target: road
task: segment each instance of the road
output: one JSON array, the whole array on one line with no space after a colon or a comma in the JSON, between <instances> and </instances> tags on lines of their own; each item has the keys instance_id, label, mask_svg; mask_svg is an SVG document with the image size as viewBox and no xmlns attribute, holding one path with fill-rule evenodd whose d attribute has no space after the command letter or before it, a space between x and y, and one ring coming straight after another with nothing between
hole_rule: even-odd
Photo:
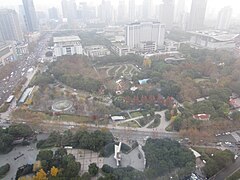
<instances>
[{"instance_id":1,"label":"road","mask_svg":"<svg viewBox=\"0 0 240 180\"><path fill-rule=\"evenodd\" d=\"M4 103L10 95L14 94L14 91L16 87L21 81L25 77L32 73L29 71L32 67L34 71L37 66L39 58L45 55L45 52L47 48L47 42L50 38L50 35L46 35L39 41L37 46L34 51L27 56L20 59L15 62L14 61L15 65L14 67L8 75L7 73L3 79L0 79L0 105ZM0 71L3 70L4 66L0 68Z\"/></svg>"}]
</instances>

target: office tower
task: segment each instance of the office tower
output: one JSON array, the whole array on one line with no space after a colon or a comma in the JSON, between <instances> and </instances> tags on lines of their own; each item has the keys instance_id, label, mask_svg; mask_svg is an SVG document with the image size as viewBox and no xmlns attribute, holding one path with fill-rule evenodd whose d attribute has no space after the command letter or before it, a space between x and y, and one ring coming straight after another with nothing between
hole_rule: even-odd
<instances>
[{"instance_id":1,"label":"office tower","mask_svg":"<svg viewBox=\"0 0 240 180\"><path fill-rule=\"evenodd\" d=\"M87 20L96 18L96 8L94 7L88 6L86 2L81 2L79 3L78 12L78 18L84 21L88 21Z\"/></svg>"},{"instance_id":2,"label":"office tower","mask_svg":"<svg viewBox=\"0 0 240 180\"><path fill-rule=\"evenodd\" d=\"M112 22L113 18L113 8L110 1L102 0L102 3L99 5L98 10L98 18L102 21L107 24L111 22Z\"/></svg>"},{"instance_id":3,"label":"office tower","mask_svg":"<svg viewBox=\"0 0 240 180\"><path fill-rule=\"evenodd\" d=\"M0 33L2 37L3 40L21 41L23 41L23 34L20 27L18 16L16 12L16 11L8 9L1 9L0 12Z\"/></svg>"},{"instance_id":4,"label":"office tower","mask_svg":"<svg viewBox=\"0 0 240 180\"><path fill-rule=\"evenodd\" d=\"M223 30L227 30L229 29L232 13L232 8L230 7L225 7L221 9L218 15L218 20L216 25L216 29Z\"/></svg>"},{"instance_id":5,"label":"office tower","mask_svg":"<svg viewBox=\"0 0 240 180\"><path fill-rule=\"evenodd\" d=\"M25 17L24 17L28 33L29 32L39 31L38 30L38 22L35 9L33 2L33 0L22 0L24 8L25 13Z\"/></svg>"},{"instance_id":6,"label":"office tower","mask_svg":"<svg viewBox=\"0 0 240 180\"><path fill-rule=\"evenodd\" d=\"M164 44L165 32L165 25L160 23L161 22L142 22L140 23L136 23L128 24L126 27L126 45L130 47L131 48L139 48L141 44L141 43L146 42L156 42L154 43L158 46L156 47L160 47Z\"/></svg>"},{"instance_id":7,"label":"office tower","mask_svg":"<svg viewBox=\"0 0 240 180\"><path fill-rule=\"evenodd\" d=\"M118 6L118 22L124 22L125 20L125 16L126 15L125 11L126 13L125 0L120 0Z\"/></svg>"},{"instance_id":8,"label":"office tower","mask_svg":"<svg viewBox=\"0 0 240 180\"><path fill-rule=\"evenodd\" d=\"M62 0L62 8L63 18L67 18L67 21L70 22L71 22L77 19L77 6L75 0Z\"/></svg>"},{"instance_id":9,"label":"office tower","mask_svg":"<svg viewBox=\"0 0 240 180\"><path fill-rule=\"evenodd\" d=\"M63 18L67 18L67 10L68 12L67 7L67 0L62 0L61 6L62 4L62 10Z\"/></svg>"},{"instance_id":10,"label":"office tower","mask_svg":"<svg viewBox=\"0 0 240 180\"><path fill-rule=\"evenodd\" d=\"M136 7L135 0L129 0L129 21L134 21L136 18Z\"/></svg>"},{"instance_id":11,"label":"office tower","mask_svg":"<svg viewBox=\"0 0 240 180\"><path fill-rule=\"evenodd\" d=\"M58 14L57 8L53 7L51 8L49 8L48 11L49 18L52 19L58 20L59 19Z\"/></svg>"},{"instance_id":12,"label":"office tower","mask_svg":"<svg viewBox=\"0 0 240 180\"><path fill-rule=\"evenodd\" d=\"M174 15L174 0L163 0L163 4L161 9L162 13L161 17L160 22L165 24L167 29L171 29L173 25Z\"/></svg>"},{"instance_id":13,"label":"office tower","mask_svg":"<svg viewBox=\"0 0 240 180\"><path fill-rule=\"evenodd\" d=\"M143 3L143 10L142 19L146 20L153 19L154 12L153 11L153 0L144 0Z\"/></svg>"},{"instance_id":14,"label":"office tower","mask_svg":"<svg viewBox=\"0 0 240 180\"><path fill-rule=\"evenodd\" d=\"M178 0L175 10L175 14L174 21L176 24L180 24L182 20L183 15L185 12L185 6L186 0Z\"/></svg>"},{"instance_id":15,"label":"office tower","mask_svg":"<svg viewBox=\"0 0 240 180\"><path fill-rule=\"evenodd\" d=\"M203 28L204 27L204 23L206 10L207 4L207 0L192 0L192 2L189 20L188 29L189 30L198 30Z\"/></svg>"}]
</instances>

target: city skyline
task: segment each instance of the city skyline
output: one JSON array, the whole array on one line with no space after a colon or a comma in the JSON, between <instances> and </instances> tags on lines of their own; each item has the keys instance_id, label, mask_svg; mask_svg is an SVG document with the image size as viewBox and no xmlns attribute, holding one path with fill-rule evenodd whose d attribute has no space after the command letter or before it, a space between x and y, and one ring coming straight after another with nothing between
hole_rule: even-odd
<instances>
[{"instance_id":1,"label":"city skyline","mask_svg":"<svg viewBox=\"0 0 240 180\"><path fill-rule=\"evenodd\" d=\"M234 0L227 0L229 1L221 0L208 0L208 4L206 14L213 14L217 17L218 14L221 9L226 6L231 6L233 9L233 17L240 17L240 11L239 13L238 8L240 5L240 1ZM50 7L57 7L60 11L61 7L61 0L53 0L49 1L45 0L38 1L40 0L34 0L35 7L37 11L48 11L46 10ZM10 1L0 0L1 7L10 7L17 6L21 4L21 0L12 0ZM88 1L82 0L76 0L77 4L79 4L79 2L86 2L90 5L95 6L97 6L101 4L101 0L92 0ZM186 6L187 12L190 12L191 2L191 0L186 0ZM113 5L116 9L117 8L119 0L109 0ZM138 5L142 4L143 0L135 0L136 4ZM160 4L164 1L154 1L158 3L154 3L156 4ZM175 0L175 5L177 4L178 0ZM126 0L126 5L128 2L128 0Z\"/></svg>"}]
</instances>

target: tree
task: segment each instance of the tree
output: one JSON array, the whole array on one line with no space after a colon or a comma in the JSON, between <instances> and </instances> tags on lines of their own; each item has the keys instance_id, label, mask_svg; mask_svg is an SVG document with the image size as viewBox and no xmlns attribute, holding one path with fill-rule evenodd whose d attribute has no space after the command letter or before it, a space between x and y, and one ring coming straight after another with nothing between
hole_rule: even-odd
<instances>
[{"instance_id":1,"label":"tree","mask_svg":"<svg viewBox=\"0 0 240 180\"><path fill-rule=\"evenodd\" d=\"M48 161L52 159L53 157L53 151L51 150L41 150L37 156L37 160L42 160L40 161L44 160Z\"/></svg>"},{"instance_id":2,"label":"tree","mask_svg":"<svg viewBox=\"0 0 240 180\"><path fill-rule=\"evenodd\" d=\"M10 163L9 165L8 163L0 167L0 178L3 178L7 173L10 169Z\"/></svg>"},{"instance_id":3,"label":"tree","mask_svg":"<svg viewBox=\"0 0 240 180\"><path fill-rule=\"evenodd\" d=\"M91 176L96 176L98 172L99 169L97 165L95 164L97 163L91 163L89 166L89 167L88 171Z\"/></svg>"},{"instance_id":4,"label":"tree","mask_svg":"<svg viewBox=\"0 0 240 180\"><path fill-rule=\"evenodd\" d=\"M240 112L239 111L235 111L231 114L231 118L236 121L240 121Z\"/></svg>"},{"instance_id":5,"label":"tree","mask_svg":"<svg viewBox=\"0 0 240 180\"><path fill-rule=\"evenodd\" d=\"M25 124L14 124L16 125L11 125L8 130L8 133L15 137L16 138L23 137L27 137L32 135L33 133L32 129L30 128L31 127Z\"/></svg>"},{"instance_id":6,"label":"tree","mask_svg":"<svg viewBox=\"0 0 240 180\"><path fill-rule=\"evenodd\" d=\"M53 177L57 176L59 170L57 170L59 169L54 166L52 167L50 173L51 171L51 176L55 176Z\"/></svg>"},{"instance_id":7,"label":"tree","mask_svg":"<svg viewBox=\"0 0 240 180\"><path fill-rule=\"evenodd\" d=\"M47 51L45 54L46 57L52 57L53 56L53 52L51 51Z\"/></svg>"},{"instance_id":8,"label":"tree","mask_svg":"<svg viewBox=\"0 0 240 180\"><path fill-rule=\"evenodd\" d=\"M37 171L36 177L35 175L33 179L36 180L47 180L47 175L43 169L40 169L38 173Z\"/></svg>"}]
</instances>

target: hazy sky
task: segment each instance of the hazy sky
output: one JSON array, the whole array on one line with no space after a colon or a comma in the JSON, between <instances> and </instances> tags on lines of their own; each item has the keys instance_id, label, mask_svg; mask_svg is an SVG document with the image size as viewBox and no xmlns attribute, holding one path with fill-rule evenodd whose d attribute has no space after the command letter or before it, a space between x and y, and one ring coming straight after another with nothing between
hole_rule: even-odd
<instances>
[{"instance_id":1,"label":"hazy sky","mask_svg":"<svg viewBox=\"0 0 240 180\"><path fill-rule=\"evenodd\" d=\"M209 15L215 14L216 15L221 8L225 6L231 6L233 9L233 15L236 16L240 16L240 0L208 0L208 4L207 13ZM60 8L61 6L61 0L34 0L34 3L37 10L43 10L53 6ZM0 0L0 6L13 6L17 5L22 4L22 0ZM88 2L88 4L94 5L98 5L103 0L76 0L76 2ZM112 3L113 4L116 6L118 2L118 0L110 0ZM189 8L191 4L191 0L186 0L188 5ZM142 4L140 3L144 0L135 0L137 4ZM161 3L161 0L154 0L157 4ZM126 0L127 3L128 0ZM174 0L177 1L179 0Z\"/></svg>"}]
</instances>

